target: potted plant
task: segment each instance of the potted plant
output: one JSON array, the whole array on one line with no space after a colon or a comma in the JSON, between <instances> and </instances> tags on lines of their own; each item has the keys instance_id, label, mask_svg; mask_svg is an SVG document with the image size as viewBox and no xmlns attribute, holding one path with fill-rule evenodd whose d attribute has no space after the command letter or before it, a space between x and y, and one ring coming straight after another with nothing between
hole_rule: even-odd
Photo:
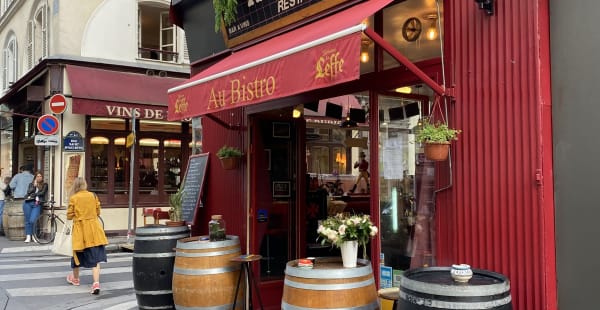
<instances>
[{"instance_id":1,"label":"potted plant","mask_svg":"<svg viewBox=\"0 0 600 310\"><path fill-rule=\"evenodd\" d=\"M366 245L370 239L375 237L378 233L378 229L371 221L369 215L350 215L347 213L338 213L334 216L330 216L320 224L317 230L321 244L329 243L333 246L340 247L342 254L342 258L344 267L356 267L356 260L358 247L363 247L363 258L367 260ZM346 252L346 247L352 250Z\"/></svg>"},{"instance_id":2,"label":"potted plant","mask_svg":"<svg viewBox=\"0 0 600 310\"><path fill-rule=\"evenodd\" d=\"M440 122L432 123L429 119L424 120L422 128L416 133L416 141L419 142L424 143L424 149L426 158L435 161L443 161L447 159L451 140L458 140L458 135L461 131L461 130L449 128L446 123Z\"/></svg>"},{"instance_id":3,"label":"potted plant","mask_svg":"<svg viewBox=\"0 0 600 310\"><path fill-rule=\"evenodd\" d=\"M166 225L173 226L179 226L184 225L184 221L182 219L182 212L183 188L183 183L177 191L169 196L169 207L170 205L169 213L170 221Z\"/></svg>"},{"instance_id":4,"label":"potted plant","mask_svg":"<svg viewBox=\"0 0 600 310\"><path fill-rule=\"evenodd\" d=\"M243 155L242 151L236 147L232 147L225 145L219 149L216 156L220 159L222 165L225 170L229 170L237 168L240 160Z\"/></svg>"}]
</instances>

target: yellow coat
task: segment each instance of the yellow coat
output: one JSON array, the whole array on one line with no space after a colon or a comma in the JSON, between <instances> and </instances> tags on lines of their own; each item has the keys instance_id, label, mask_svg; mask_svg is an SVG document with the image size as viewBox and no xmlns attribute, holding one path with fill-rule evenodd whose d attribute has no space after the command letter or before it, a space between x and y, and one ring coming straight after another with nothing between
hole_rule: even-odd
<instances>
[{"instance_id":1,"label":"yellow coat","mask_svg":"<svg viewBox=\"0 0 600 310\"><path fill-rule=\"evenodd\" d=\"M71 196L69 200L67 215L67 219L73 220L72 241L73 251L82 251L86 248L102 245L107 245L108 243L104 230L98 218L100 214L100 203L95 194L86 190L82 190ZM74 257L78 265L76 255Z\"/></svg>"}]
</instances>

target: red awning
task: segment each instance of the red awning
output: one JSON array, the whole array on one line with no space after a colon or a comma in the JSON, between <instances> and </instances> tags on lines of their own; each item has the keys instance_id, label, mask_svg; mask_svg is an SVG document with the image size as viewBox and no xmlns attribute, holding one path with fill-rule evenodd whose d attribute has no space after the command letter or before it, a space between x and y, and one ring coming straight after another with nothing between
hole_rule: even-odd
<instances>
[{"instance_id":1,"label":"red awning","mask_svg":"<svg viewBox=\"0 0 600 310\"><path fill-rule=\"evenodd\" d=\"M341 12L263 42L235 53L191 78L186 84L169 89L169 111L168 116L170 120L182 119L242 106L259 103L345 82L358 79L360 72L360 35L365 27L361 22L391 2L391 0L371 0L359 4Z\"/></svg>"},{"instance_id":2,"label":"red awning","mask_svg":"<svg viewBox=\"0 0 600 310\"><path fill-rule=\"evenodd\" d=\"M72 100L72 112L78 114L126 118L131 118L131 113L135 112L137 118L142 119L166 120L168 98L167 93L168 89L182 83L185 79L154 76L142 74L115 71L70 65L66 65L66 70L71 88Z\"/></svg>"}]
</instances>

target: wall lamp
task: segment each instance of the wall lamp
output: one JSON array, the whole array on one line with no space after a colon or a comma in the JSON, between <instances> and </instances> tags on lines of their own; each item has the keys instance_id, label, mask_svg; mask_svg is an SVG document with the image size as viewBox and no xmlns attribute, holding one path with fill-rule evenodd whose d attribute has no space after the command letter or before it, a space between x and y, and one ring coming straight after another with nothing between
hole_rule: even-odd
<instances>
[{"instance_id":1,"label":"wall lamp","mask_svg":"<svg viewBox=\"0 0 600 310\"><path fill-rule=\"evenodd\" d=\"M485 10L487 15L492 16L490 15L494 15L494 0L475 0L475 2L479 4L479 8Z\"/></svg>"}]
</instances>

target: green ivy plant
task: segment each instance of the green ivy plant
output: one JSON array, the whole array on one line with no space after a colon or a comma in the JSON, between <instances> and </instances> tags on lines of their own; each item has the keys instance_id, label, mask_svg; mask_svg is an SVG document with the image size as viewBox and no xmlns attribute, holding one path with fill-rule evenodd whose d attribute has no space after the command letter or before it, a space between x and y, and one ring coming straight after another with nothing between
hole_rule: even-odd
<instances>
[{"instance_id":1,"label":"green ivy plant","mask_svg":"<svg viewBox=\"0 0 600 310\"><path fill-rule=\"evenodd\" d=\"M241 157L243 154L241 150L235 147L232 147L225 145L219 149L217 153L217 157L222 158L237 157Z\"/></svg>"},{"instance_id":2,"label":"green ivy plant","mask_svg":"<svg viewBox=\"0 0 600 310\"><path fill-rule=\"evenodd\" d=\"M442 122L431 123L428 119L423 121L423 125L421 130L417 132L416 137L416 142L435 143L444 143L448 142L452 140L458 140L458 134L461 133L461 130L449 128L447 124Z\"/></svg>"},{"instance_id":3,"label":"green ivy plant","mask_svg":"<svg viewBox=\"0 0 600 310\"><path fill-rule=\"evenodd\" d=\"M215 15L215 32L218 32L220 28L222 23L224 23L226 27L230 25L235 21L237 17L237 8L238 0L213 0L213 3Z\"/></svg>"}]
</instances>

